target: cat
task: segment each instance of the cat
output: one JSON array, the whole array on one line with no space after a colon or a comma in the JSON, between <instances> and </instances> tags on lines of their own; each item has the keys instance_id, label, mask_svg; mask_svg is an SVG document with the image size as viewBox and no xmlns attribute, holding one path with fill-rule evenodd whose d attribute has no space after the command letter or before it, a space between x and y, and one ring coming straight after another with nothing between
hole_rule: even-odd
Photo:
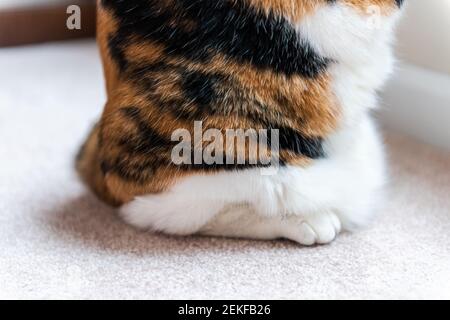
<instances>
[{"instance_id":1,"label":"cat","mask_svg":"<svg viewBox=\"0 0 450 320\"><path fill-rule=\"evenodd\" d=\"M176 235L204 235L271 240L285 238L306 246L331 243L342 231L351 231L369 224L381 201L386 177L384 150L378 131L371 117L371 110L377 106L377 93L393 69L394 60L392 48L394 29L402 10L402 0L100 0L98 4L98 41L104 68L108 99L101 118L80 150L76 166L82 178L101 199L120 208L120 216L133 226ZM181 163L174 162L174 152L181 140L174 139L174 131L194 135L198 127L203 135L209 130L215 130L214 138L224 144L223 153L235 162L192 162L192 154L203 154L207 141L197 141ZM257 146L244 141L244 158L237 162L237 146L216 136L229 130L258 132L269 142L259 147L259 159L255 158Z\"/></svg>"}]
</instances>

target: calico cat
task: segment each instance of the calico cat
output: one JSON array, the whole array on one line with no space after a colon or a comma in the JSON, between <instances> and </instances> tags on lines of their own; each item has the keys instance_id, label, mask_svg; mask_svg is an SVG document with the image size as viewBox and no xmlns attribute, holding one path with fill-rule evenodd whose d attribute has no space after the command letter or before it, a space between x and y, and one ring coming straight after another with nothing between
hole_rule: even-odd
<instances>
[{"instance_id":1,"label":"calico cat","mask_svg":"<svg viewBox=\"0 0 450 320\"><path fill-rule=\"evenodd\" d=\"M78 156L77 167L82 178L100 198L119 208L123 218L136 227L180 235L198 234L263 239L286 238L305 245L330 243L342 230L352 230L369 222L378 204L385 179L383 148L369 111L377 106L376 93L391 71L394 59L391 50L394 25L401 13L402 0L100 0L98 4L98 39L105 72L108 99L102 117L91 133ZM245 140L239 163L236 144L220 138L220 133L225 135L229 130L259 132L268 143L257 146ZM176 131L198 136L197 128L202 135L214 129L214 139L194 139L191 152L183 155L184 162L174 162L174 150L182 140L173 138ZM192 161L212 140L224 143L223 151L210 153L226 157L226 162ZM276 168L270 174L263 170Z\"/></svg>"}]
</instances>

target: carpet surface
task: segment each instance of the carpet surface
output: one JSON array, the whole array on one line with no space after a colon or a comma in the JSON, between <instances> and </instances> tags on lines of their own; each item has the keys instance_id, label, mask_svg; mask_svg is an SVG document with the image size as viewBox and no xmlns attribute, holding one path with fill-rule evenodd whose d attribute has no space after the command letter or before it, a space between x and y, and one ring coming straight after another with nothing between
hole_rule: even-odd
<instances>
[{"instance_id":1,"label":"carpet surface","mask_svg":"<svg viewBox=\"0 0 450 320\"><path fill-rule=\"evenodd\" d=\"M344 234L330 246L303 248L287 241L266 242L195 237L179 238L135 231L121 222L110 208L96 200L80 183L73 169L73 158L86 133L100 113L105 99L100 65L94 42L77 42L0 50L0 298L85 298L156 299L185 298L247 298L251 299L280 298L308 299L327 298L450 298L450 155L397 135L389 135L387 141L391 172L389 195L385 208L371 228L355 234Z\"/></svg>"}]
</instances>

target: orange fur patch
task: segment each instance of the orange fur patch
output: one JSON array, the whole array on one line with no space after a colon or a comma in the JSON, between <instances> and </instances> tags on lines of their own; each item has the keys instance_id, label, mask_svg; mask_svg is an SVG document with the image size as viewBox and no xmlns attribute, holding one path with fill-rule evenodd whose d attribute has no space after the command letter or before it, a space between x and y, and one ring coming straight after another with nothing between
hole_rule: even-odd
<instances>
[{"instance_id":1,"label":"orange fur patch","mask_svg":"<svg viewBox=\"0 0 450 320\"><path fill-rule=\"evenodd\" d=\"M298 22L301 18L317 9L317 7L322 5L326 5L326 0L309 0L305 1L287 0L246 0L250 5L261 10L267 14L270 12L272 12L278 15L286 17L292 20L292 22Z\"/></svg>"},{"instance_id":2,"label":"orange fur patch","mask_svg":"<svg viewBox=\"0 0 450 320\"><path fill-rule=\"evenodd\" d=\"M360 13L364 15L370 15L374 14L374 9L378 9L380 13L386 15L390 14L397 8L396 4L394 0L342 0L342 2L356 9Z\"/></svg>"}]
</instances>

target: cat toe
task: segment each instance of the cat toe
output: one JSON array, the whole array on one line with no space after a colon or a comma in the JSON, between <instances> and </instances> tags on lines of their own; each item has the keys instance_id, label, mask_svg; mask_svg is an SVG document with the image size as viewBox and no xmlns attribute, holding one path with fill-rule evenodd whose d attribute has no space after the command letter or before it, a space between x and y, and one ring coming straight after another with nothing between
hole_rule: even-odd
<instances>
[{"instance_id":1,"label":"cat toe","mask_svg":"<svg viewBox=\"0 0 450 320\"><path fill-rule=\"evenodd\" d=\"M335 239L341 231L341 223L336 214L329 212L316 214L306 217L294 217L295 223L291 218L286 229L287 229L284 235L285 238L298 242L299 244L307 246L328 244L335 240Z\"/></svg>"}]
</instances>

